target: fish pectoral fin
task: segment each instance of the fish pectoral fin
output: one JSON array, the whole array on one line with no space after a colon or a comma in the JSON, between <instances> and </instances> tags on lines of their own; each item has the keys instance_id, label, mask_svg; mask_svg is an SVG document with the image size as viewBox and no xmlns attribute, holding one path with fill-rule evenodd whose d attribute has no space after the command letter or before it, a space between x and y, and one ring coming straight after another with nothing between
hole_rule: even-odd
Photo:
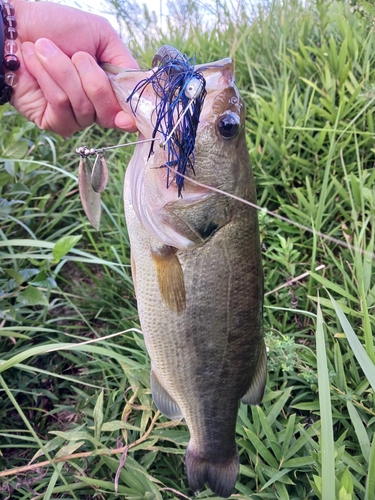
<instances>
[{"instance_id":1,"label":"fish pectoral fin","mask_svg":"<svg viewBox=\"0 0 375 500\"><path fill-rule=\"evenodd\" d=\"M162 386L159 381L153 370L151 370L150 381L152 396L156 406L160 411L164 415L168 418L173 420L183 418L182 413L178 405L174 400Z\"/></svg>"},{"instance_id":2,"label":"fish pectoral fin","mask_svg":"<svg viewBox=\"0 0 375 500\"><path fill-rule=\"evenodd\" d=\"M254 376L252 380L249 388L245 394L240 400L245 404L252 405L256 405L261 403L263 397L266 380L267 372L267 357L266 346L263 340L261 351L255 371Z\"/></svg>"},{"instance_id":3,"label":"fish pectoral fin","mask_svg":"<svg viewBox=\"0 0 375 500\"><path fill-rule=\"evenodd\" d=\"M180 262L176 254L176 249L166 245L164 245L160 248L151 250L153 262L155 267L160 293L164 301L170 309L176 312L180 312L184 310L186 306L186 299L184 277Z\"/></svg>"}]
</instances>

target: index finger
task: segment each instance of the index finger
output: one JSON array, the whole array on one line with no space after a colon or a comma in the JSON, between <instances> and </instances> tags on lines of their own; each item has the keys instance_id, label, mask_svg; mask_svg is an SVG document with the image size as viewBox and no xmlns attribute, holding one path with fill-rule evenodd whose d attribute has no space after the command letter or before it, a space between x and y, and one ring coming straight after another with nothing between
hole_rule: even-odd
<instances>
[{"instance_id":1,"label":"index finger","mask_svg":"<svg viewBox=\"0 0 375 500\"><path fill-rule=\"evenodd\" d=\"M71 59L79 74L82 86L86 95L91 102L95 109L96 115L96 122L101 126L108 128L116 128L115 120L116 115L122 110L113 92L109 79L103 70L99 67L94 58L84 52L77 52ZM129 124L128 129L133 131L135 128L134 118L129 115Z\"/></svg>"}]
</instances>

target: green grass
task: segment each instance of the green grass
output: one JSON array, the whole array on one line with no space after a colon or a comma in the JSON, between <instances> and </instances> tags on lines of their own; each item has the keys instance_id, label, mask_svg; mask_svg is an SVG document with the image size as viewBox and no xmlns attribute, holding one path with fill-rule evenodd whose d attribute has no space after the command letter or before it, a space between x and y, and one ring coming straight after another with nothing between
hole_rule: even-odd
<instances>
[{"instance_id":1,"label":"green grass","mask_svg":"<svg viewBox=\"0 0 375 500\"><path fill-rule=\"evenodd\" d=\"M269 352L269 372L264 402L258 407L241 406L236 429L241 463L235 498L272 499L372 500L375 486L374 320L375 284L373 277L375 222L374 117L375 105L375 12L370 2L271 0L254 5L245 2L234 12L218 1L208 17L201 17L201 4L191 1L176 9L162 30L147 16L129 8L129 2L112 2L130 33L130 48L146 69L160 44L169 43L204 63L230 55L235 60L237 84L246 102L248 144L256 180L259 205L293 221L280 220L263 211L259 213L266 285L265 334ZM160 417L152 402L149 385L149 361L139 327L131 278L129 247L123 211L122 188L124 172L132 153L126 148L108 154L109 184L102 196L104 210L100 230L97 234L86 221L78 196L76 147L85 144L96 147L130 141L135 137L92 127L67 141L37 129L7 107L0 109L0 452L0 497L16 499L85 498L173 499L190 498L183 462L188 436L186 425ZM182 8L188 9L190 22L181 25ZM207 489L198 498L216 498ZM40 464L54 459L49 467ZM1 472L14 468L18 473Z\"/></svg>"}]
</instances>

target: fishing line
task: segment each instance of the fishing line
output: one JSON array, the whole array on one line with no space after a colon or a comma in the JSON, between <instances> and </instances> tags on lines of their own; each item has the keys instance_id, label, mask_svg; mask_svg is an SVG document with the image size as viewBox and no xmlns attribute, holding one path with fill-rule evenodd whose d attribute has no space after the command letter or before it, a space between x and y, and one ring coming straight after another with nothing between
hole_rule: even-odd
<instances>
[{"instance_id":1,"label":"fishing line","mask_svg":"<svg viewBox=\"0 0 375 500\"><path fill-rule=\"evenodd\" d=\"M375 259L375 253L364 250L349 243L311 228L300 223L292 220L282 215L278 214L256 204L218 188L201 183L190 177L176 170L172 167L167 165L163 165L158 168L166 168L175 174L182 177L192 183L198 186L218 193L236 200L249 206L270 216L292 225L304 231L306 231L323 239L336 244L341 247L351 250L360 252L360 254ZM150 142L159 141L160 148L163 146L163 142L161 138L154 138L143 140L117 145L95 149L95 148L88 149L85 145L76 149L76 153L84 157L95 154L99 154L103 153L107 150Z\"/></svg>"},{"instance_id":2,"label":"fishing line","mask_svg":"<svg viewBox=\"0 0 375 500\"><path fill-rule=\"evenodd\" d=\"M166 143L170 140L176 130L183 119L185 115L191 108L193 104L193 101L191 101L179 118L176 123L172 130L168 136L164 141L160 141L159 146L161 147L165 147Z\"/></svg>"},{"instance_id":3,"label":"fishing line","mask_svg":"<svg viewBox=\"0 0 375 500\"><path fill-rule=\"evenodd\" d=\"M98 155L106 151L123 147L145 143L159 141L159 145L161 148L165 146L168 141L169 141L186 114L193 105L193 101L191 101L179 118L171 131L164 141L157 137L126 143L98 148L89 148L86 146L80 146L75 149L76 154L78 154L82 157L88 157L94 155Z\"/></svg>"}]
</instances>

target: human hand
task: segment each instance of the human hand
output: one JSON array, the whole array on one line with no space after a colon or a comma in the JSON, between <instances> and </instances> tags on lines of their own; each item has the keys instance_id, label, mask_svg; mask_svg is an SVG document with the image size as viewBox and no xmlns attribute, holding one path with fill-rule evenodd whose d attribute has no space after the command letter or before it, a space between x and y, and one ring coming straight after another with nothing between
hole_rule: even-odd
<instances>
[{"instance_id":1,"label":"human hand","mask_svg":"<svg viewBox=\"0 0 375 500\"><path fill-rule=\"evenodd\" d=\"M96 122L101 126L109 128L118 127L128 131L136 131L134 118L122 111L114 95L108 78L96 62L108 62L121 67L138 68L137 64L118 36L116 32L104 18L73 8L47 2L33 3L21 0L11 0L16 10L18 38L17 43L21 50L16 54L20 60L21 65L17 73L18 83L13 92L11 103L20 113L43 129L49 129L63 136L67 136Z\"/></svg>"}]
</instances>

